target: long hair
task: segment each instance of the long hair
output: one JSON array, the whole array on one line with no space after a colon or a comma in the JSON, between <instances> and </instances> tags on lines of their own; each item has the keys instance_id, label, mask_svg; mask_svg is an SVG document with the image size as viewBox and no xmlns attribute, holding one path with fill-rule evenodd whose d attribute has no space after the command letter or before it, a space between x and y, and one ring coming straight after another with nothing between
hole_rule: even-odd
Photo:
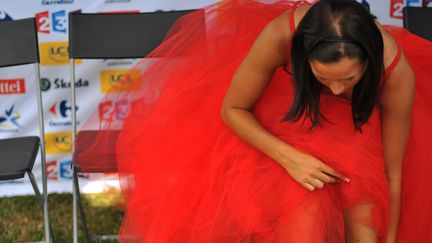
<instances>
[{"instance_id":1,"label":"long hair","mask_svg":"<svg viewBox=\"0 0 432 243\"><path fill-rule=\"evenodd\" d=\"M314 77L308 60L315 60L326 63L336 62L344 58L358 58L361 64L366 65L364 74L360 80L354 87L352 97L352 114L355 130L360 131L363 124L367 122L377 102L378 91L380 81L383 77L383 41L380 31L375 23L376 17L360 4L354 0L321 0L312 6L305 15L299 25L293 37L291 51L291 57L295 94L293 104L283 120L290 120L297 121L301 119L310 119L312 125L310 129L320 124L320 118L325 118L320 112L320 95L323 85Z\"/></svg>"}]
</instances>

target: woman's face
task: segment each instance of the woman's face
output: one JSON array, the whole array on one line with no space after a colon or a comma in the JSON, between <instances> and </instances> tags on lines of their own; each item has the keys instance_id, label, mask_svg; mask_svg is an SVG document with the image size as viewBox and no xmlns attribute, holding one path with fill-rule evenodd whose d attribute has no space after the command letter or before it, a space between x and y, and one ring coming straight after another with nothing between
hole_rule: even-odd
<instances>
[{"instance_id":1,"label":"woman's face","mask_svg":"<svg viewBox=\"0 0 432 243\"><path fill-rule=\"evenodd\" d=\"M361 79L366 69L366 65L364 65L356 58L343 58L337 62L329 63L324 63L317 60L313 59L309 61L312 71L317 80L329 89L335 95L345 95L351 97L352 91L354 87Z\"/></svg>"}]
</instances>

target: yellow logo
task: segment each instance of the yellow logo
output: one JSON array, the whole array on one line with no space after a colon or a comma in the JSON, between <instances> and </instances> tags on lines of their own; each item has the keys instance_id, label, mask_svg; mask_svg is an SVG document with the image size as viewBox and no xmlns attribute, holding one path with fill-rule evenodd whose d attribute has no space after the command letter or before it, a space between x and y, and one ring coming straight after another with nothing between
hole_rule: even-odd
<instances>
[{"instance_id":1,"label":"yellow logo","mask_svg":"<svg viewBox=\"0 0 432 243\"><path fill-rule=\"evenodd\" d=\"M45 135L46 149L47 154L57 154L70 153L72 150L72 133L70 132L61 132L57 133L48 133Z\"/></svg>"},{"instance_id":2,"label":"yellow logo","mask_svg":"<svg viewBox=\"0 0 432 243\"><path fill-rule=\"evenodd\" d=\"M100 75L101 83L101 93L114 93L123 92L131 90L138 90L140 87L140 83L136 83L139 79L140 72L136 69L131 69L127 70L105 70L101 71Z\"/></svg>"},{"instance_id":3,"label":"yellow logo","mask_svg":"<svg viewBox=\"0 0 432 243\"><path fill-rule=\"evenodd\" d=\"M69 63L68 42L47 42L45 43L41 43L40 45L41 61L41 65L45 65L49 66L54 65L68 65ZM79 60L74 61L76 64L80 64L83 61Z\"/></svg>"}]
</instances>

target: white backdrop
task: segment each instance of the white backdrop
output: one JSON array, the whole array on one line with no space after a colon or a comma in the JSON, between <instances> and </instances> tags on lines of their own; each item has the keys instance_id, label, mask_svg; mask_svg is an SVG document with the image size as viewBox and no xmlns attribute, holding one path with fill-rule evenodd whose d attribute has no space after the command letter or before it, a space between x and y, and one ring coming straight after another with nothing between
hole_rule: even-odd
<instances>
[{"instance_id":1,"label":"white backdrop","mask_svg":"<svg viewBox=\"0 0 432 243\"><path fill-rule=\"evenodd\" d=\"M152 12L158 10L164 11L199 8L218 1L215 0L61 0L0 0L0 21L5 21L33 17L37 18L38 34L40 44L41 66L41 83L44 90L43 97L47 151L47 164L48 188L50 192L68 192L72 191L71 170L71 155L70 88L67 46L68 34L68 12L79 11L86 13L111 12ZM33 77L34 69L33 64L24 66L0 69L0 138L4 138L29 135L38 135L37 111L34 81ZM121 113L123 104L113 104L109 102L99 104L100 100L106 92L127 69L133 66L137 60L86 60L77 64L78 114L78 120L80 124L87 119L91 112L98 108L102 118L113 115L114 119L124 119ZM401 25L402 11L402 6L432 6L432 0L371 0L359 2L370 5L371 11L385 24ZM93 175L85 175L80 181L83 192L97 192L111 186L118 186L115 175ZM20 195L34 193L27 178L12 181L0 182L0 196ZM33 170L41 187L41 169L39 156Z\"/></svg>"}]
</instances>

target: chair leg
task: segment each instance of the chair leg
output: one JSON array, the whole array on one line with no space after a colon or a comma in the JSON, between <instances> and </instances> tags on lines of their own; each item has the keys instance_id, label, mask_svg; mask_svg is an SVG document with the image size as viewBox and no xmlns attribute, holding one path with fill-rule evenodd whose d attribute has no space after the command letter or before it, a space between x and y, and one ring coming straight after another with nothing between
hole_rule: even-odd
<instances>
[{"instance_id":1,"label":"chair leg","mask_svg":"<svg viewBox=\"0 0 432 243\"><path fill-rule=\"evenodd\" d=\"M76 202L78 205L79 212L78 212L81 218L85 235L86 238L90 240L92 240L90 234L89 229L88 231L86 216L85 216L81 200L79 186L77 169L75 168L73 168L73 181L75 188L75 198ZM77 217L77 215L74 215L74 217Z\"/></svg>"},{"instance_id":2,"label":"chair leg","mask_svg":"<svg viewBox=\"0 0 432 243\"><path fill-rule=\"evenodd\" d=\"M34 176L32 172L31 171L27 171L27 173L33 188L42 210L42 213L44 213L44 202L43 197L40 192L38 187ZM55 242L54 237L54 235L51 223L48 221L50 236L51 242Z\"/></svg>"},{"instance_id":3,"label":"chair leg","mask_svg":"<svg viewBox=\"0 0 432 243\"><path fill-rule=\"evenodd\" d=\"M81 199L80 189L79 188L78 173L76 169L74 169L73 172L73 179L76 191L76 201L78 205L79 213L80 216L82 221L84 232L87 239L93 241L116 241L119 239L118 235L96 235L90 232L88 228L87 221L85 214L83 205Z\"/></svg>"}]
</instances>

